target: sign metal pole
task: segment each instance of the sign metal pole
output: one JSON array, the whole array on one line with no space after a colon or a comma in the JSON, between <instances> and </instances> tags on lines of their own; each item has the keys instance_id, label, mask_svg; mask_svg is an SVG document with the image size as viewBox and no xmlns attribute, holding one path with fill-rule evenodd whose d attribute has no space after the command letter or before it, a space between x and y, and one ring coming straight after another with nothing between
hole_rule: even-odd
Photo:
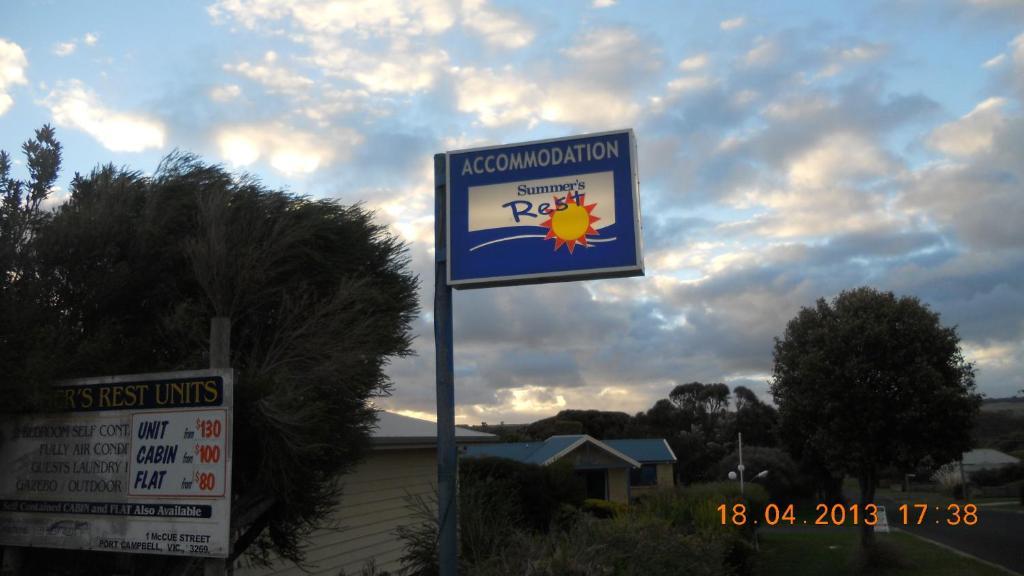
<instances>
[{"instance_id":1,"label":"sign metal pole","mask_svg":"<svg viewBox=\"0 0 1024 576\"><path fill-rule=\"evenodd\" d=\"M434 311L437 423L438 501L439 535L439 576L455 576L457 571L457 452L455 440L454 403L453 336L452 289L447 282L446 203L446 154L435 154L434 159L435 197L435 275Z\"/></svg>"},{"instance_id":2,"label":"sign metal pole","mask_svg":"<svg viewBox=\"0 0 1024 576\"><path fill-rule=\"evenodd\" d=\"M209 358L211 369L230 369L230 350L231 320L227 317L213 317L211 321L210 329ZM229 571L225 560L221 559L205 558L203 562L203 576L224 576ZM229 540L228 545L230 554L231 539L233 535L229 529Z\"/></svg>"}]
</instances>

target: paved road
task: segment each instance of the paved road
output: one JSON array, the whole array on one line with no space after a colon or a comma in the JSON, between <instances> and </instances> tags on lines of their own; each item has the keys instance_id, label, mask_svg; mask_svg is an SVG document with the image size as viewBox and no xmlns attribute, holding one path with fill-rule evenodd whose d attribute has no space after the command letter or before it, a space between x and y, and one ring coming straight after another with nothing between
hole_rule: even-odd
<instances>
[{"instance_id":1,"label":"paved road","mask_svg":"<svg viewBox=\"0 0 1024 576\"><path fill-rule=\"evenodd\" d=\"M997 507L980 507L978 513L978 523L973 526L950 526L941 521L946 516L942 513L929 510L925 523L919 526L912 524L903 527L896 503L885 502L890 525L911 533L919 535L1020 573L1024 574L1024 513L1007 510L1001 510ZM916 512L911 508L910 521L916 520ZM935 519L941 520L937 525Z\"/></svg>"}]
</instances>

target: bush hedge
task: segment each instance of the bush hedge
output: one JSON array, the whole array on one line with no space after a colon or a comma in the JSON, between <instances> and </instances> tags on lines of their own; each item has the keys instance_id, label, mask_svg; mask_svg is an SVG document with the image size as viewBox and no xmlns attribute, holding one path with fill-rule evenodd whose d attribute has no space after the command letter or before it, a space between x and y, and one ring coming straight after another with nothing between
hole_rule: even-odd
<instances>
[{"instance_id":1,"label":"bush hedge","mask_svg":"<svg viewBox=\"0 0 1024 576\"><path fill-rule=\"evenodd\" d=\"M569 463L559 462L546 466L523 463L507 459L491 457L461 459L459 463L460 490L478 485L491 486L490 490L500 494L515 508L523 527L531 530L547 532L564 504L577 508L583 504L585 493L584 480L576 475Z\"/></svg>"},{"instance_id":2,"label":"bush hedge","mask_svg":"<svg viewBox=\"0 0 1024 576\"><path fill-rule=\"evenodd\" d=\"M1018 480L1024 479L1024 463L1018 463L993 469L979 470L972 473L970 477L972 483L983 487L998 486L1002 486Z\"/></svg>"},{"instance_id":3,"label":"bush hedge","mask_svg":"<svg viewBox=\"0 0 1024 576\"><path fill-rule=\"evenodd\" d=\"M802 474L799 467L788 453L776 448L751 446L744 449L744 462L746 473L747 486L756 484L764 486L774 502L791 502L796 498L811 495L813 482ZM717 465L715 475L719 478L725 478L729 472L735 470L738 464L738 454L733 452L722 459ZM768 471L767 478L754 480L754 476L764 470Z\"/></svg>"},{"instance_id":4,"label":"bush hedge","mask_svg":"<svg viewBox=\"0 0 1024 576\"><path fill-rule=\"evenodd\" d=\"M583 503L582 510L597 518L611 518L624 513L627 509L626 505L602 499L586 499Z\"/></svg>"},{"instance_id":5,"label":"bush hedge","mask_svg":"<svg viewBox=\"0 0 1024 576\"><path fill-rule=\"evenodd\" d=\"M749 485L741 498L737 482L698 484L652 493L631 506L600 500L587 500L580 508L567 502L572 499L559 487L549 484L535 469L493 461L470 465L461 472L459 524L460 573L482 576L590 576L746 575L752 572L754 555L752 522L740 527L721 520L720 505L746 504L749 519L761 515L769 496L762 486ZM436 513L432 514L430 503L417 498L413 503L424 524L399 531L406 545L402 575L427 576L437 573ZM558 503L542 515L523 503L547 490L544 500ZM536 514L531 523L526 520L526 514ZM577 495L585 492L580 485Z\"/></svg>"}]
</instances>

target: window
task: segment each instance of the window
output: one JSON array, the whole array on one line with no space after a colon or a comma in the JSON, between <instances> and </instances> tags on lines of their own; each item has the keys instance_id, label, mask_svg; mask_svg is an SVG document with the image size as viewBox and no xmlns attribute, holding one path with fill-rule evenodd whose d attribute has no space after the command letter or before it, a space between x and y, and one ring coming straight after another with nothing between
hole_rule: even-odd
<instances>
[{"instance_id":1,"label":"window","mask_svg":"<svg viewBox=\"0 0 1024 576\"><path fill-rule=\"evenodd\" d=\"M657 484L657 464L644 464L638 469L631 469L630 474L630 482L632 486L653 486Z\"/></svg>"}]
</instances>

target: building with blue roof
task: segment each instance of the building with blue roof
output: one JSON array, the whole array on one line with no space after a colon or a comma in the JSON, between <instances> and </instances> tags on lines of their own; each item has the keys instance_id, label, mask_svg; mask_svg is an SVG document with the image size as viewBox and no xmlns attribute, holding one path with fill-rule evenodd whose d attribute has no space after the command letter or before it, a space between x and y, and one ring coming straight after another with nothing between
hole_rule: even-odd
<instances>
[{"instance_id":1,"label":"building with blue roof","mask_svg":"<svg viewBox=\"0 0 1024 576\"><path fill-rule=\"evenodd\" d=\"M664 439L620 439L603 441L584 435L555 435L543 441L532 442L475 444L464 446L462 456L467 458L480 457L495 457L544 466L559 461L570 462L578 475L585 479L587 498L596 498L625 503L645 493L674 486L673 464L678 460Z\"/></svg>"}]
</instances>

